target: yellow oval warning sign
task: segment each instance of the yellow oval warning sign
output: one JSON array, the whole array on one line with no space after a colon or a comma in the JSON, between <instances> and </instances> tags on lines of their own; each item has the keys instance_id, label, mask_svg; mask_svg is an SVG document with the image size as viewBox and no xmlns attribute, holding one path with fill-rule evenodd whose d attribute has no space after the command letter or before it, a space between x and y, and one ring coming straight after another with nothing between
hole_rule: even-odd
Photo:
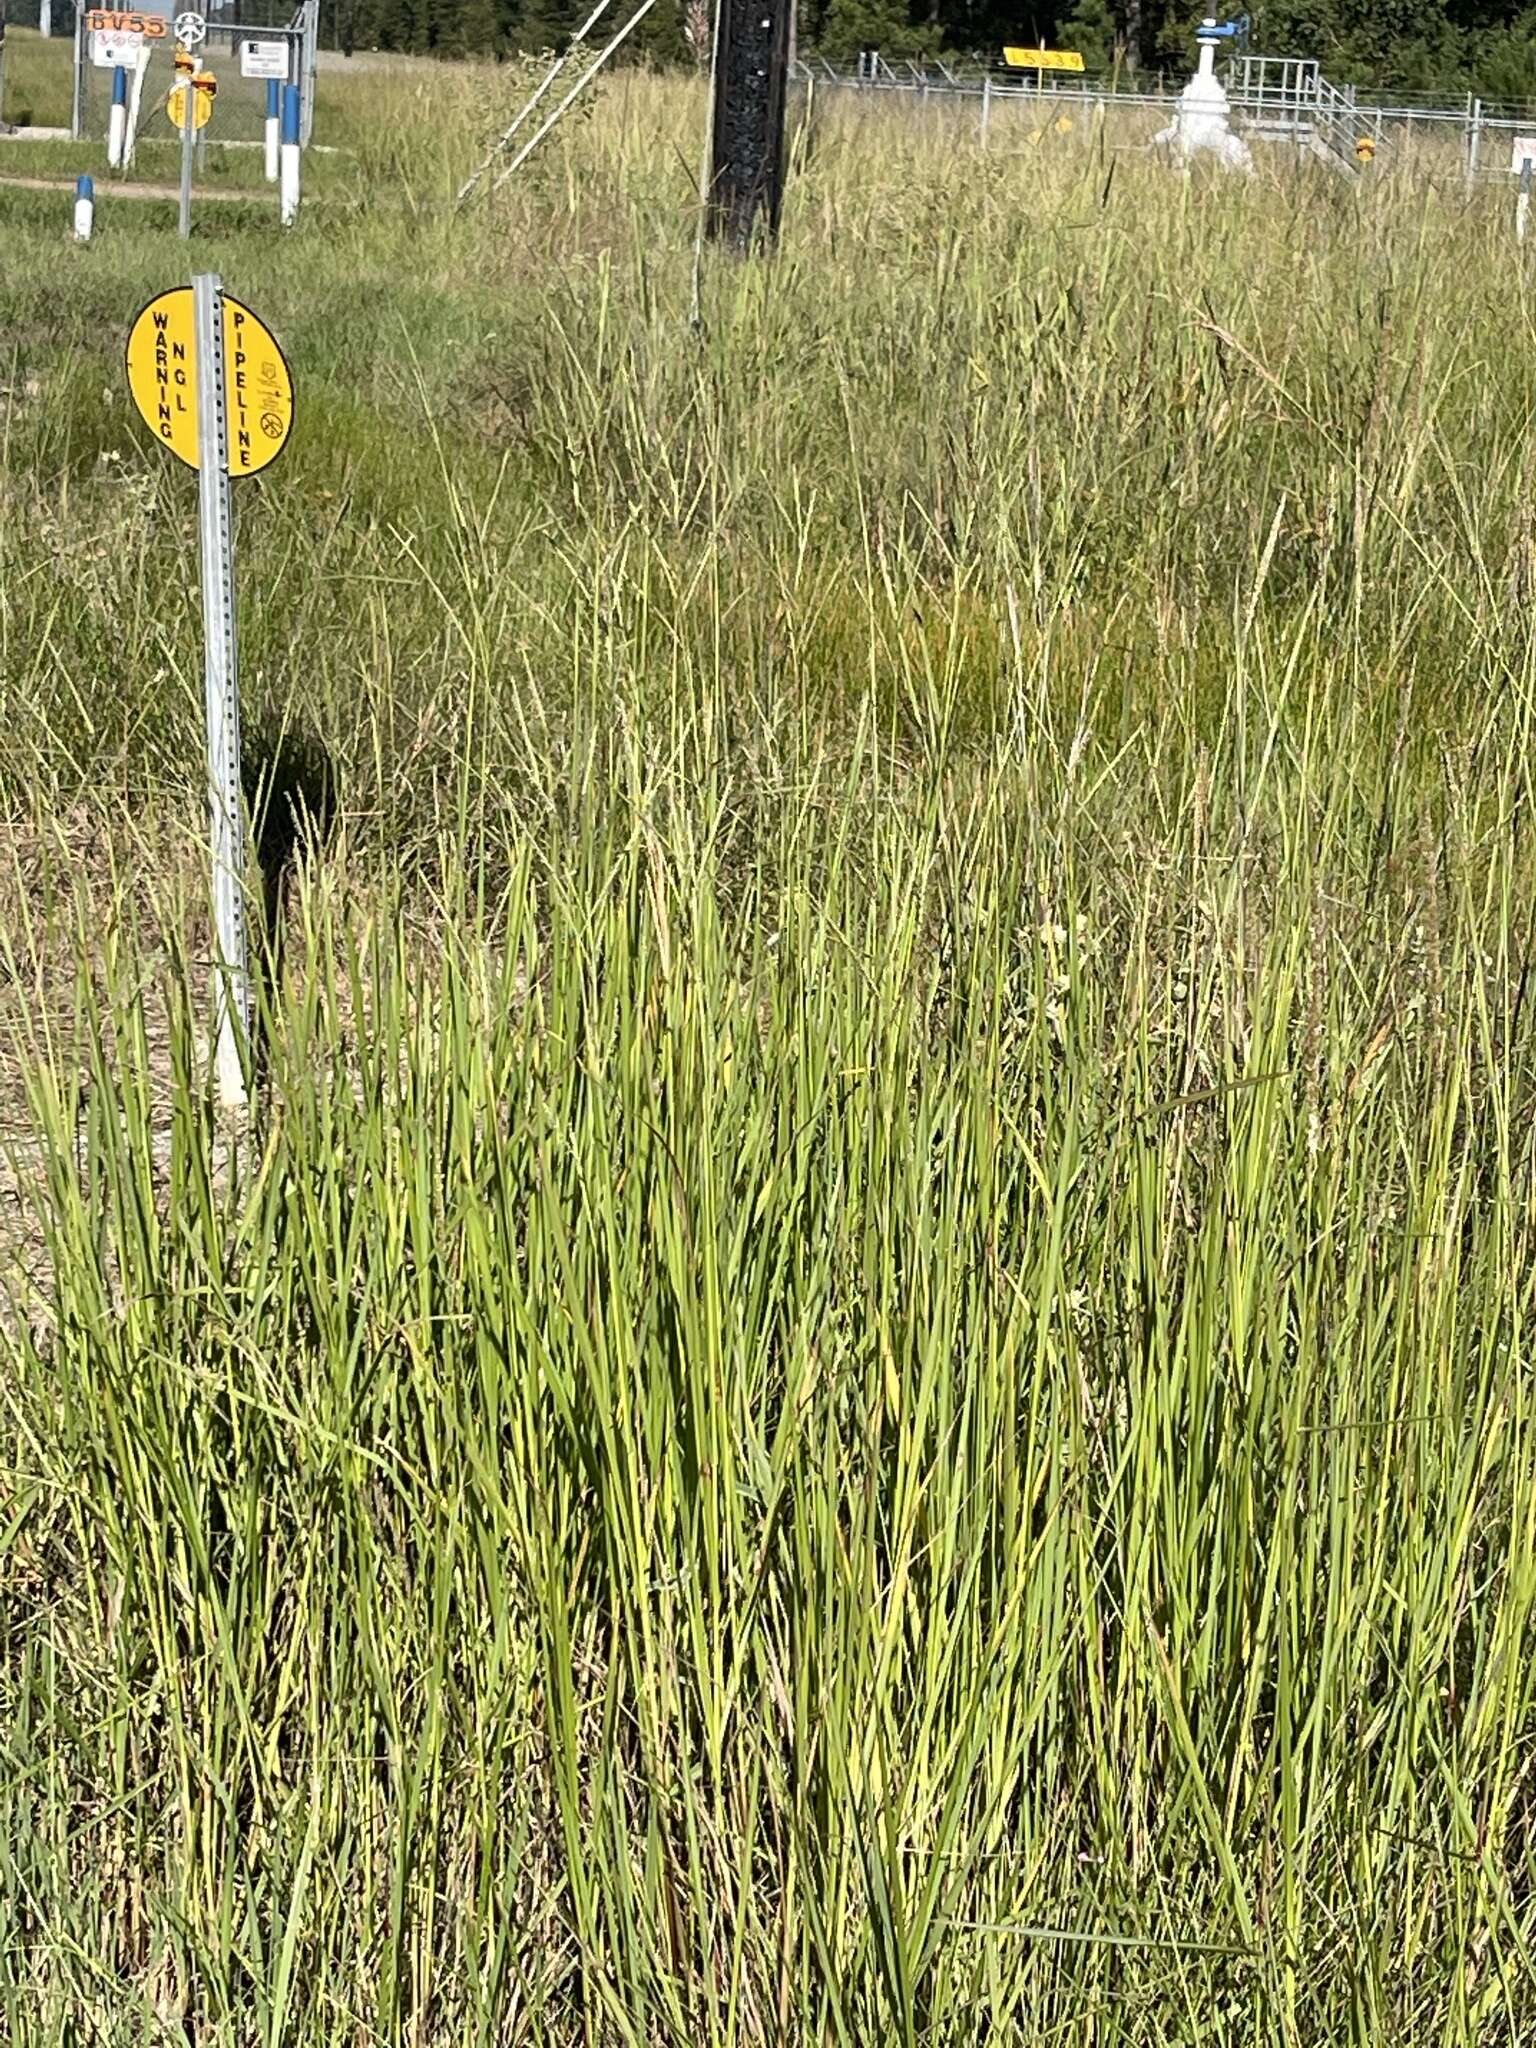
<instances>
[{"instance_id":1,"label":"yellow oval warning sign","mask_svg":"<svg viewBox=\"0 0 1536 2048\"><path fill-rule=\"evenodd\" d=\"M131 397L147 425L174 455L193 469L198 466L198 406L193 289L187 285L162 293L139 313L127 337L126 362ZM294 410L292 379L285 357L273 336L249 309L226 293L223 298L229 475L236 478L257 473L275 459L291 432Z\"/></svg>"},{"instance_id":2,"label":"yellow oval warning sign","mask_svg":"<svg viewBox=\"0 0 1536 2048\"><path fill-rule=\"evenodd\" d=\"M216 89L211 80L205 84L202 78L195 78L190 82L193 93L192 124L195 131L204 128L212 117L214 96ZM183 128L185 120L185 99L190 86L185 82L179 82L171 88L166 100L166 111L172 126L179 131Z\"/></svg>"}]
</instances>

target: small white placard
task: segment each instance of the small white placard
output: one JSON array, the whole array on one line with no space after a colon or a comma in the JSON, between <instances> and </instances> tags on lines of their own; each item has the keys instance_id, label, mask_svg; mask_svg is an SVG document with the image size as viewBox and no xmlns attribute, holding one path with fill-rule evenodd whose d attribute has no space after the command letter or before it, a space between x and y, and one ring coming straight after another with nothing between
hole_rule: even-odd
<instances>
[{"instance_id":1,"label":"small white placard","mask_svg":"<svg viewBox=\"0 0 1536 2048\"><path fill-rule=\"evenodd\" d=\"M1524 161L1529 160L1536 166L1536 136L1517 136L1513 140L1512 148L1511 169L1516 175L1520 172Z\"/></svg>"},{"instance_id":2,"label":"small white placard","mask_svg":"<svg viewBox=\"0 0 1536 2048\"><path fill-rule=\"evenodd\" d=\"M254 40L242 42L240 52L240 73L245 78L287 80L289 69L289 52L287 42L278 40Z\"/></svg>"},{"instance_id":3,"label":"small white placard","mask_svg":"<svg viewBox=\"0 0 1536 2048\"><path fill-rule=\"evenodd\" d=\"M145 42L144 36L138 33L114 30L93 31L90 40L90 54L93 65L110 69L120 66L132 69Z\"/></svg>"}]
</instances>

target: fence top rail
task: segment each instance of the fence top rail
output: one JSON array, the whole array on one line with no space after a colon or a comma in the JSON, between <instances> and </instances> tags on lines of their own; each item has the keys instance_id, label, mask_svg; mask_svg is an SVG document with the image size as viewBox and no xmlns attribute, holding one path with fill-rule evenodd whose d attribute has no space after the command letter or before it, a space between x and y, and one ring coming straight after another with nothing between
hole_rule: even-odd
<instances>
[{"instance_id":1,"label":"fence top rail","mask_svg":"<svg viewBox=\"0 0 1536 2048\"><path fill-rule=\"evenodd\" d=\"M1233 60L1226 77L1229 101L1241 113L1294 106L1300 114L1311 108L1399 122L1428 123L1499 130L1536 129L1536 102L1478 100L1470 95L1458 102L1417 95L1341 90L1322 77L1314 60L1245 56ZM1177 100L1182 85L1131 84L1115 75L1051 75L981 64L923 65L909 59L900 73L881 62L874 69L840 66L813 53L798 58L795 74L803 80L880 92L976 95L986 92L993 98L1112 100L1128 106L1166 106Z\"/></svg>"}]
</instances>

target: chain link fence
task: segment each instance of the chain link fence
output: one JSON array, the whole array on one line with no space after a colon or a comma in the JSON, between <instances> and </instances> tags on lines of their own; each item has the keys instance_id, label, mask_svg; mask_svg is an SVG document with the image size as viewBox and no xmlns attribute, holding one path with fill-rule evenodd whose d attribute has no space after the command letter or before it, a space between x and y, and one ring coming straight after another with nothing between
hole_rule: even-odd
<instances>
[{"instance_id":1,"label":"chain link fence","mask_svg":"<svg viewBox=\"0 0 1536 2048\"><path fill-rule=\"evenodd\" d=\"M258 144L263 138L270 82L296 85L307 99L311 73L308 7L275 22L259 0L241 0L238 20L232 8L205 14L206 36L192 46L198 69L217 80L211 119L200 135L208 143ZM175 140L177 130L167 110L175 75L176 40L167 23L167 32L144 37L142 81L138 86L136 133L141 140ZM77 85L74 131L78 139L100 139L106 136L115 67L97 59L102 48L86 13L76 55Z\"/></svg>"}]
</instances>

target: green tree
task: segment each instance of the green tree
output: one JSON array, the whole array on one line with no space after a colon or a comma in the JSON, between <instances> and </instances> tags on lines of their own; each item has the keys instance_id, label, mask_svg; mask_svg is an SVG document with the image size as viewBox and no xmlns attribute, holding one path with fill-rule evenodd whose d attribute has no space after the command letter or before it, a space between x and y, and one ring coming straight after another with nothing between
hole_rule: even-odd
<instances>
[{"instance_id":1,"label":"green tree","mask_svg":"<svg viewBox=\"0 0 1536 2048\"><path fill-rule=\"evenodd\" d=\"M495 0L433 0L432 49L443 56L457 57L489 54L497 47L498 35Z\"/></svg>"},{"instance_id":2,"label":"green tree","mask_svg":"<svg viewBox=\"0 0 1536 2048\"><path fill-rule=\"evenodd\" d=\"M834 62L851 62L862 50L877 50L886 57L903 58L935 54L946 45L943 20L914 23L901 0L828 0L815 40L817 50Z\"/></svg>"},{"instance_id":3,"label":"green tree","mask_svg":"<svg viewBox=\"0 0 1536 2048\"><path fill-rule=\"evenodd\" d=\"M1507 22L1473 34L1467 55L1470 88L1485 98L1500 102L1521 102L1536 100L1536 9L1528 8Z\"/></svg>"},{"instance_id":4,"label":"green tree","mask_svg":"<svg viewBox=\"0 0 1536 2048\"><path fill-rule=\"evenodd\" d=\"M563 49L579 23L571 0L522 0L509 25L508 40L511 47L526 54ZM587 6L580 18L591 11Z\"/></svg>"},{"instance_id":5,"label":"green tree","mask_svg":"<svg viewBox=\"0 0 1536 2048\"><path fill-rule=\"evenodd\" d=\"M1055 38L1061 48L1081 52L1087 71L1098 73L1111 71L1123 46L1120 28L1106 0L1077 0L1073 10L1059 22Z\"/></svg>"},{"instance_id":6,"label":"green tree","mask_svg":"<svg viewBox=\"0 0 1536 2048\"><path fill-rule=\"evenodd\" d=\"M658 0L626 47L636 57L657 65L680 66L691 61L684 35L684 0ZM638 0L620 0L621 5L636 5ZM615 28L624 17L620 14L615 21Z\"/></svg>"}]
</instances>

